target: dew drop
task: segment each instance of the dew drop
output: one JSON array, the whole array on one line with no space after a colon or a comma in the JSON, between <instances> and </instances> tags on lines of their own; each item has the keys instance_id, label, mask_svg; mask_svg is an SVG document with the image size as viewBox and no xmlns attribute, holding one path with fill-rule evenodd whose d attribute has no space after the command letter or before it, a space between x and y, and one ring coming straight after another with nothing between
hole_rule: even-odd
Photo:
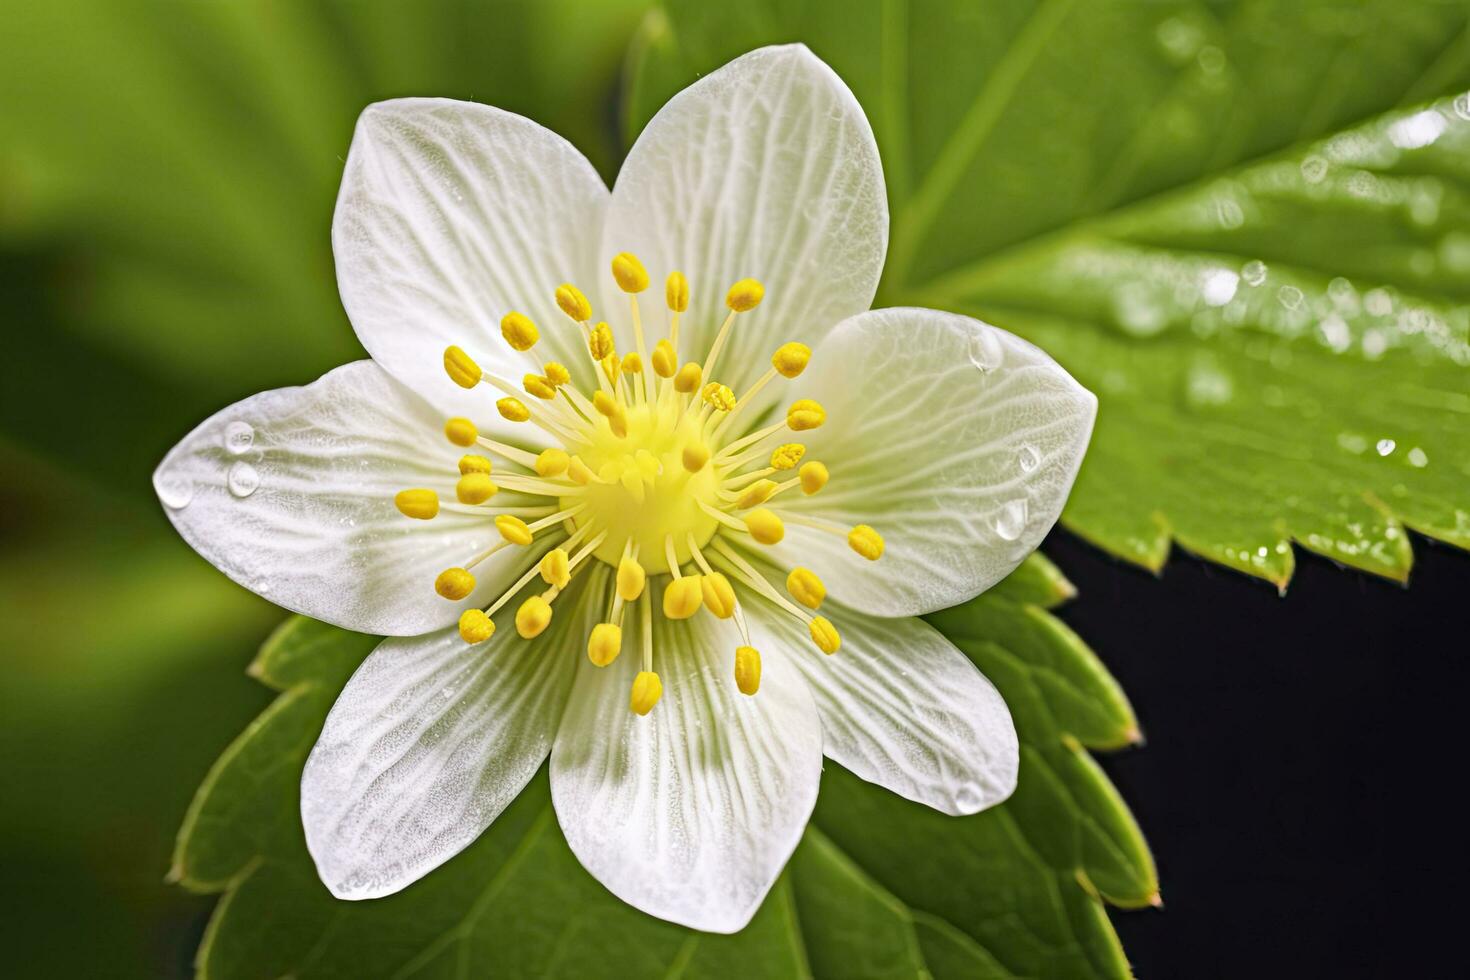
<instances>
[{"instance_id":1,"label":"dew drop","mask_svg":"<svg viewBox=\"0 0 1470 980\"><path fill-rule=\"evenodd\" d=\"M1028 474L1035 471L1041 460L1040 455L1036 449L1029 444L1024 444L1017 450L1017 462L1021 471Z\"/></svg>"},{"instance_id":2,"label":"dew drop","mask_svg":"<svg viewBox=\"0 0 1470 980\"><path fill-rule=\"evenodd\" d=\"M1364 296L1364 306L1369 314L1377 316L1386 316L1393 312L1393 299L1386 289L1376 288L1367 292Z\"/></svg>"},{"instance_id":3,"label":"dew drop","mask_svg":"<svg viewBox=\"0 0 1470 980\"><path fill-rule=\"evenodd\" d=\"M1465 120L1470 120L1470 93L1462 93L1454 98L1452 105L1453 110L1457 116Z\"/></svg>"},{"instance_id":4,"label":"dew drop","mask_svg":"<svg viewBox=\"0 0 1470 980\"><path fill-rule=\"evenodd\" d=\"M1205 273L1202 279L1201 294L1204 301L1207 305L1214 307L1224 306L1235 296L1240 278L1236 273L1226 269L1215 269Z\"/></svg>"},{"instance_id":5,"label":"dew drop","mask_svg":"<svg viewBox=\"0 0 1470 980\"><path fill-rule=\"evenodd\" d=\"M256 491L260 483L259 473L251 464L241 461L237 461L230 468L227 474L227 483L229 491L238 498L246 498Z\"/></svg>"},{"instance_id":6,"label":"dew drop","mask_svg":"<svg viewBox=\"0 0 1470 980\"><path fill-rule=\"evenodd\" d=\"M195 491L194 483L178 473L155 476L154 483L156 492L166 507L176 510L186 507L192 501Z\"/></svg>"},{"instance_id":7,"label":"dew drop","mask_svg":"<svg viewBox=\"0 0 1470 980\"><path fill-rule=\"evenodd\" d=\"M1301 289L1292 285L1282 285L1278 291L1278 299L1282 306L1288 310L1295 311L1302 307L1304 295Z\"/></svg>"},{"instance_id":8,"label":"dew drop","mask_svg":"<svg viewBox=\"0 0 1470 980\"><path fill-rule=\"evenodd\" d=\"M1416 149L1433 144L1446 129L1447 122L1437 110L1430 108L1396 121L1389 126L1387 131L1389 139L1395 146L1405 149Z\"/></svg>"},{"instance_id":9,"label":"dew drop","mask_svg":"<svg viewBox=\"0 0 1470 980\"><path fill-rule=\"evenodd\" d=\"M1326 158L1315 154L1307 157L1300 163L1300 169L1303 179L1310 184L1320 183L1326 176L1329 164Z\"/></svg>"},{"instance_id":10,"label":"dew drop","mask_svg":"<svg viewBox=\"0 0 1470 980\"><path fill-rule=\"evenodd\" d=\"M963 812L972 812L979 809L984 804L984 795L976 784L966 783L957 790L954 801L957 808Z\"/></svg>"},{"instance_id":11,"label":"dew drop","mask_svg":"<svg viewBox=\"0 0 1470 980\"><path fill-rule=\"evenodd\" d=\"M968 356L972 364L982 372L992 371L1000 367L1004 359L1004 351L995 331L985 325L970 336Z\"/></svg>"},{"instance_id":12,"label":"dew drop","mask_svg":"<svg viewBox=\"0 0 1470 980\"><path fill-rule=\"evenodd\" d=\"M227 452L233 455L242 455L252 447L255 434L254 430L249 424L242 421L236 420L227 424L223 432L222 443Z\"/></svg>"},{"instance_id":13,"label":"dew drop","mask_svg":"<svg viewBox=\"0 0 1470 980\"><path fill-rule=\"evenodd\" d=\"M1356 454L1360 454L1366 450L1368 444L1366 438L1359 434L1347 432L1340 432L1337 437L1337 442L1340 447L1349 452Z\"/></svg>"},{"instance_id":14,"label":"dew drop","mask_svg":"<svg viewBox=\"0 0 1470 980\"><path fill-rule=\"evenodd\" d=\"M1260 286L1267 279L1268 269L1266 264L1259 260L1253 260L1242 266L1241 277L1250 287Z\"/></svg>"},{"instance_id":15,"label":"dew drop","mask_svg":"<svg viewBox=\"0 0 1470 980\"><path fill-rule=\"evenodd\" d=\"M1428 462L1428 458L1426 453L1421 447L1412 447L1407 454L1407 459L1410 464L1417 468L1422 468L1426 466Z\"/></svg>"},{"instance_id":16,"label":"dew drop","mask_svg":"<svg viewBox=\"0 0 1470 980\"><path fill-rule=\"evenodd\" d=\"M1323 343L1334 352L1339 353L1346 351L1351 342L1351 335L1346 321L1336 313L1332 313L1324 317L1317 327Z\"/></svg>"},{"instance_id":17,"label":"dew drop","mask_svg":"<svg viewBox=\"0 0 1470 980\"><path fill-rule=\"evenodd\" d=\"M1170 17L1159 23L1155 30L1156 40L1168 59L1177 65L1183 64L1198 51L1203 41L1203 36L1199 27L1194 24L1176 17Z\"/></svg>"},{"instance_id":18,"label":"dew drop","mask_svg":"<svg viewBox=\"0 0 1470 980\"><path fill-rule=\"evenodd\" d=\"M1378 440L1375 447L1379 457L1386 457L1392 453L1396 447L1396 441L1390 438L1385 438Z\"/></svg>"},{"instance_id":19,"label":"dew drop","mask_svg":"<svg viewBox=\"0 0 1470 980\"><path fill-rule=\"evenodd\" d=\"M1148 337L1160 333L1167 324L1166 310L1158 303L1144 284L1135 282L1124 285L1114 293L1112 305L1119 325L1128 333L1137 337Z\"/></svg>"},{"instance_id":20,"label":"dew drop","mask_svg":"<svg viewBox=\"0 0 1470 980\"><path fill-rule=\"evenodd\" d=\"M1002 505L994 520L994 528L997 535L1005 541L1016 541L1025 529L1028 511L1027 501L1023 498L1017 498Z\"/></svg>"}]
</instances>

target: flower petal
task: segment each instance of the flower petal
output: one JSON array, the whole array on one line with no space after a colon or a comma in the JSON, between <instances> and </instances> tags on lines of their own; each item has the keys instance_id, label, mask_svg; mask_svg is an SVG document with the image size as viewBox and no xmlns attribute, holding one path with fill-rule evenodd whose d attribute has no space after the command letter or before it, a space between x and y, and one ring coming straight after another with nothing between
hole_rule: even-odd
<instances>
[{"instance_id":1,"label":"flower petal","mask_svg":"<svg viewBox=\"0 0 1470 980\"><path fill-rule=\"evenodd\" d=\"M835 655L825 656L815 650L802 623L759 598L747 604L752 635L765 637L763 649L780 650L807 680L821 716L824 754L857 775L905 797L950 814L969 815L1005 800L1015 788L1019 763L1019 744L1012 718L1000 694L967 657L935 629L917 618L876 618L827 601L820 609L842 635L842 646Z\"/></svg>"},{"instance_id":2,"label":"flower petal","mask_svg":"<svg viewBox=\"0 0 1470 980\"><path fill-rule=\"evenodd\" d=\"M778 564L809 566L826 581L829 592L846 605L884 616L916 615L963 602L999 581L1039 544L1061 512L1086 449L1096 412L1096 398L1042 351L1015 336L971 318L924 309L902 308L873 311L847 320L814 355L801 396L816 399L826 408L827 423L797 437L809 446L805 459L825 462L832 481L814 497L794 491L777 499L782 508L850 526L867 523L885 537L886 551L877 562L858 557L841 536L788 523L785 541L772 552Z\"/></svg>"},{"instance_id":3,"label":"flower petal","mask_svg":"<svg viewBox=\"0 0 1470 980\"><path fill-rule=\"evenodd\" d=\"M513 603L496 618L499 629L489 642L469 647L453 628L422 637L385 640L359 668L335 703L303 773L301 806L308 847L324 883L340 899L366 899L394 893L431 871L472 842L512 801L538 769L549 751L574 678L580 643L591 626L592 603L581 603L584 594L600 596L608 574L599 566L560 597L552 624L535 640L525 641L515 633Z\"/></svg>"},{"instance_id":4,"label":"flower petal","mask_svg":"<svg viewBox=\"0 0 1470 980\"><path fill-rule=\"evenodd\" d=\"M441 416L370 361L360 361L331 371L311 385L267 391L238 402L207 419L170 451L154 473L154 487L176 529L195 550L235 581L283 607L355 631L388 635L415 635L454 622L465 607L488 604L536 556L508 548L475 568L478 589L462 603L449 602L434 592L434 579L443 568L463 563L499 539L488 510L454 504L459 450L444 438ZM412 520L396 511L394 496L400 490L420 487L435 490L446 505L432 522ZM496 502L514 503L517 497L508 494Z\"/></svg>"},{"instance_id":5,"label":"flower petal","mask_svg":"<svg viewBox=\"0 0 1470 980\"><path fill-rule=\"evenodd\" d=\"M821 770L821 732L807 685L778 657L771 658L756 696L739 694L733 677L734 637L729 625L703 616L685 621L658 620L655 626L655 665L666 693L649 715L641 717L629 711L629 691L640 666L641 630L625 628L624 654L609 667L600 669L584 661L552 754L551 783L554 804L569 845L589 872L621 899L650 914L697 929L729 933L747 924L798 842L814 805Z\"/></svg>"},{"instance_id":6,"label":"flower petal","mask_svg":"<svg viewBox=\"0 0 1470 980\"><path fill-rule=\"evenodd\" d=\"M727 311L724 301L728 287L741 278L754 277L767 287L762 305L739 319L716 368L719 379L739 392L769 366L769 357L783 341L799 340L813 346L843 318L868 309L876 289L887 245L888 213L881 165L872 131L857 101L839 77L802 44L757 49L710 74L672 98L644 128L618 176L602 239L601 270L618 251L638 254L659 287L669 271L682 270L690 282L690 305L680 324L680 355L702 362Z\"/></svg>"},{"instance_id":7,"label":"flower petal","mask_svg":"<svg viewBox=\"0 0 1470 980\"><path fill-rule=\"evenodd\" d=\"M523 374L541 370L536 354L591 377L579 332L555 306L554 291L565 280L593 289L597 240L609 193L586 159L564 139L523 117L484 105L443 99L401 99L372 104L359 116L334 216L332 237L341 298L360 340L377 361L402 382L449 413L467 415L486 427L507 427L490 408L492 398L482 391L465 392L446 378L441 357L447 345L460 344L487 369L518 385ZM542 342L525 355L511 350L500 337L500 319L513 309L523 312L539 324Z\"/></svg>"}]
</instances>

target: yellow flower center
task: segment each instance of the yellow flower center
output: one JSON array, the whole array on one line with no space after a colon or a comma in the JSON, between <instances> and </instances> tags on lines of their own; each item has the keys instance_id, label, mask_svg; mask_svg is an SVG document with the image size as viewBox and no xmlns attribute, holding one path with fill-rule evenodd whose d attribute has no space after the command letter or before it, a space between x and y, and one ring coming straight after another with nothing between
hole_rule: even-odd
<instances>
[{"instance_id":1,"label":"yellow flower center","mask_svg":"<svg viewBox=\"0 0 1470 980\"><path fill-rule=\"evenodd\" d=\"M588 598L609 612L587 638L588 657L601 668L621 654L624 620L631 611L641 623L642 663L630 696L630 709L646 715L664 690L654 667L652 618L687 619L703 611L733 624L740 640L732 656L733 677L741 693L754 696L760 685L761 657L752 645L736 586L755 592L807 626L815 647L830 655L841 642L831 622L815 613L827 594L822 581L810 568L791 569L786 597L731 544L773 545L783 540L787 522L844 537L859 556L876 561L883 552L883 538L867 524L852 529L780 507L783 493L817 494L830 477L821 461L804 461L805 445L778 440L825 424L825 408L809 398L793 401L780 421L746 433L734 426L772 380L799 378L812 354L801 342L784 343L772 355L769 369L740 394L721 381L721 353L738 317L753 314L765 296L764 285L753 279L738 280L726 293L727 314L703 360L680 361L679 325L688 308L690 283L677 271L666 279L667 335L649 343L637 297L651 282L638 258L622 252L612 261L613 278L626 294L635 350L617 352L609 323L593 321L592 305L577 287L565 283L555 289L556 304L579 328L596 387L579 391L567 366L537 357L540 328L521 312L511 311L500 321L503 340L535 365L518 386L485 370L458 345L443 352L448 378L468 390L486 384L498 393L494 408L508 421L535 425L561 445L535 453L481 436L472 420L457 417L446 424L446 437L457 447L475 447L501 459L500 464L477 452L459 456L455 506L490 508L501 541L440 574L432 586L446 599L460 601L475 591L474 567L505 547L528 547L546 537L553 545L533 568L487 608L466 610L459 623L466 643L485 643L497 631L493 617L538 576L547 588L522 600L512 615L516 632L529 641L547 630L555 615L555 601L592 558L617 570L608 595ZM432 521L442 507L434 491L415 487L396 494L395 505L408 518ZM547 503L535 506L497 506L501 492Z\"/></svg>"}]
</instances>

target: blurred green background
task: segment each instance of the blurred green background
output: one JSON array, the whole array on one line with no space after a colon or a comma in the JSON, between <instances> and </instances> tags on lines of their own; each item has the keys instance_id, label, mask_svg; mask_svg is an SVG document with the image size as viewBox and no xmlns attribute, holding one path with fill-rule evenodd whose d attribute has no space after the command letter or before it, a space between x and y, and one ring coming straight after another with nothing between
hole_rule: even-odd
<instances>
[{"instance_id":1,"label":"blurred green background","mask_svg":"<svg viewBox=\"0 0 1470 980\"><path fill-rule=\"evenodd\" d=\"M0 618L7 626L0 656L0 856L4 946L22 976L186 976L210 899L165 883L174 832L193 792L218 753L270 701L270 692L242 672L281 612L215 574L173 534L150 489L150 471L174 441L217 408L264 388L307 382L336 364L362 356L337 299L329 242L329 218L356 114L370 101L409 94L487 101L529 115L569 136L611 180L617 162L616 90L626 46L644 6L640 0L370 3L3 0L0 9L0 297L8 346L0 392Z\"/></svg>"}]
</instances>

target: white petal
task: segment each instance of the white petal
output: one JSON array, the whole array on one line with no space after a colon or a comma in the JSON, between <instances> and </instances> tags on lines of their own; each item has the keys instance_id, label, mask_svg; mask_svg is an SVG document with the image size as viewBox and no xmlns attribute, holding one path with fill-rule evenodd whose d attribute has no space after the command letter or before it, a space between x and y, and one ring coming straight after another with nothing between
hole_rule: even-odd
<instances>
[{"instance_id":1,"label":"white petal","mask_svg":"<svg viewBox=\"0 0 1470 980\"><path fill-rule=\"evenodd\" d=\"M446 377L441 359L447 345L460 344L487 369L518 385L524 373L540 371L536 355L590 375L578 330L554 304L554 290L565 280L593 289L597 239L609 192L586 159L561 137L522 117L484 105L441 99L399 99L371 105L360 115L344 174L333 223L333 246L342 301L363 345L391 374L446 411L467 415L486 427L506 426L493 411L487 389L466 393ZM526 355L511 350L500 337L500 320L511 309L525 313L539 325L542 341Z\"/></svg>"},{"instance_id":2,"label":"white petal","mask_svg":"<svg viewBox=\"0 0 1470 980\"><path fill-rule=\"evenodd\" d=\"M697 929L727 933L741 929L753 915L801 837L816 798L821 766L821 730L806 684L778 657L768 658L759 692L751 698L738 692L732 675L736 636L729 624L703 616L673 624L659 617L655 627L655 667L663 681L664 696L649 715L640 718L629 710L629 690L640 665L640 631L625 622L624 652L612 666L599 669L584 661L552 754L551 782L554 805L569 844L586 869L622 900L650 914Z\"/></svg>"},{"instance_id":3,"label":"white petal","mask_svg":"<svg viewBox=\"0 0 1470 980\"><path fill-rule=\"evenodd\" d=\"M814 355L798 395L818 400L826 408L827 424L794 437L808 445L806 459L826 462L832 482L811 498L794 491L777 499L781 506L849 526L867 523L885 537L886 551L880 560L870 563L852 551L843 537L788 523L785 541L773 552L781 565L807 565L824 578L831 595L849 606L882 616L916 615L963 602L999 581L1039 544L1061 512L1086 449L1096 411L1096 398L1042 351L1015 336L971 318L929 310L904 308L868 312L845 322Z\"/></svg>"},{"instance_id":4,"label":"white petal","mask_svg":"<svg viewBox=\"0 0 1470 980\"><path fill-rule=\"evenodd\" d=\"M514 626L515 602L495 618L499 629L489 642L471 647L452 628L424 637L385 640L359 668L335 703L303 773L301 806L308 847L324 883L338 898L363 899L391 894L412 883L466 847L504 810L536 772L550 749L581 655L580 649L608 576L595 568L596 581L575 583L555 604L556 615L546 632L529 643L518 636ZM579 601L586 595L599 597L597 603Z\"/></svg>"},{"instance_id":5,"label":"white petal","mask_svg":"<svg viewBox=\"0 0 1470 980\"><path fill-rule=\"evenodd\" d=\"M843 81L803 45L790 45L753 50L693 84L666 104L640 134L617 179L603 236L600 268L605 270L613 255L626 250L639 256L655 281L648 300L662 311L664 278L672 270L684 271L691 284L691 301L680 327L680 356L702 362L727 311L723 301L731 283L753 276L767 287L763 304L739 318L716 367L719 379L739 391L768 367L771 353L784 341L799 340L812 347L841 320L870 307L887 247L888 213L879 153L863 111Z\"/></svg>"},{"instance_id":6,"label":"white petal","mask_svg":"<svg viewBox=\"0 0 1470 980\"><path fill-rule=\"evenodd\" d=\"M154 486L174 526L194 549L232 579L284 608L356 631L388 635L414 635L443 627L471 604L487 605L535 555L509 548L476 567L477 589L465 602L452 603L435 594L433 580L444 568L461 564L499 539L488 510L455 504L456 461L465 452L444 439L441 416L369 360L338 367L310 385L262 392L211 416L173 448L154 473ZM393 503L397 491L418 487L434 489L447 504L436 519L426 522L403 517Z\"/></svg>"},{"instance_id":7,"label":"white petal","mask_svg":"<svg viewBox=\"0 0 1470 980\"><path fill-rule=\"evenodd\" d=\"M821 717L825 754L860 777L917 802L954 815L971 814L1003 801L1015 788L1019 762L1018 738L1009 712L999 693L963 653L926 622L910 617L887 619L866 615L827 601L819 612L836 626L843 640L838 653L827 657L815 649L802 622L757 598L748 604L753 639L760 650L780 650L808 681Z\"/></svg>"}]
</instances>

